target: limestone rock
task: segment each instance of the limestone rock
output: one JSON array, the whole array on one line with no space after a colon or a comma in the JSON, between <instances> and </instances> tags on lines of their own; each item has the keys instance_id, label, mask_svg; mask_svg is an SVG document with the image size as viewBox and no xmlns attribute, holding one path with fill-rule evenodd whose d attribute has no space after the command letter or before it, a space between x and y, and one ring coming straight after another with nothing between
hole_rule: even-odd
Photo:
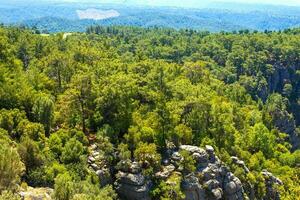
<instances>
[{"instance_id":1,"label":"limestone rock","mask_svg":"<svg viewBox=\"0 0 300 200\"><path fill-rule=\"evenodd\" d=\"M166 166L170 164L170 160L169 159L165 159L162 161L162 165Z\"/></svg>"},{"instance_id":2,"label":"limestone rock","mask_svg":"<svg viewBox=\"0 0 300 200\"><path fill-rule=\"evenodd\" d=\"M141 174L135 174L119 172L117 175L117 177L119 177L120 182L121 182L125 184L139 186L143 185L145 182L145 177Z\"/></svg>"},{"instance_id":3,"label":"limestone rock","mask_svg":"<svg viewBox=\"0 0 300 200\"><path fill-rule=\"evenodd\" d=\"M130 169L131 173L136 174L141 172L141 168L139 164L137 162L133 162L130 167Z\"/></svg>"},{"instance_id":4,"label":"limestone rock","mask_svg":"<svg viewBox=\"0 0 300 200\"><path fill-rule=\"evenodd\" d=\"M155 177L161 179L166 180L172 173L175 169L175 166L171 164L170 165L163 167L162 171L157 172L155 175Z\"/></svg>"},{"instance_id":5,"label":"limestone rock","mask_svg":"<svg viewBox=\"0 0 300 200\"><path fill-rule=\"evenodd\" d=\"M208 145L206 145L205 147L206 149L207 154L208 152L209 157L209 161L213 163L216 161L215 153L214 152L214 148L212 146Z\"/></svg>"},{"instance_id":6,"label":"limestone rock","mask_svg":"<svg viewBox=\"0 0 300 200\"><path fill-rule=\"evenodd\" d=\"M182 184L182 188L185 194L185 199L188 200L202 200L206 199L205 191L199 183L199 181L197 177L192 173L185 177Z\"/></svg>"},{"instance_id":7,"label":"limestone rock","mask_svg":"<svg viewBox=\"0 0 300 200\"><path fill-rule=\"evenodd\" d=\"M95 158L93 156L89 156L88 160L92 163L96 162L95 161Z\"/></svg>"},{"instance_id":8,"label":"limestone rock","mask_svg":"<svg viewBox=\"0 0 300 200\"><path fill-rule=\"evenodd\" d=\"M171 157L172 161L181 161L183 159L181 155L180 156L179 152L174 152Z\"/></svg>"},{"instance_id":9,"label":"limestone rock","mask_svg":"<svg viewBox=\"0 0 300 200\"><path fill-rule=\"evenodd\" d=\"M97 145L96 144L92 144L90 147L91 150L96 150L97 149Z\"/></svg>"},{"instance_id":10,"label":"limestone rock","mask_svg":"<svg viewBox=\"0 0 300 200\"><path fill-rule=\"evenodd\" d=\"M98 176L100 181L100 185L103 187L107 185L112 183L112 182L109 170L104 168L105 169L97 170L96 172L97 176Z\"/></svg>"},{"instance_id":11,"label":"limestone rock","mask_svg":"<svg viewBox=\"0 0 300 200\"><path fill-rule=\"evenodd\" d=\"M219 182L217 180L213 179L212 179L208 181L204 184L204 187L208 189L209 191L213 191L211 190L215 189L219 187Z\"/></svg>"},{"instance_id":12,"label":"limestone rock","mask_svg":"<svg viewBox=\"0 0 300 200\"><path fill-rule=\"evenodd\" d=\"M215 155L213 147L207 145L202 155L207 155L207 161L196 159L199 155L198 154L200 148L193 148L189 146L184 146L183 149L189 150L197 162L198 165L206 162L206 165L202 165L202 167L198 167L197 170L201 175L201 180L199 180L199 184L203 186L205 193L206 197L203 199L209 199L214 200L219 199L240 200L244 199L243 196L244 190L241 181L231 173L227 167L222 164L219 159ZM242 161L238 163L244 164ZM188 195L193 197L196 195ZM191 181L196 179L190 179ZM187 183L184 184L188 185Z\"/></svg>"},{"instance_id":13,"label":"limestone rock","mask_svg":"<svg viewBox=\"0 0 300 200\"><path fill-rule=\"evenodd\" d=\"M90 151L90 155L88 158L89 170L94 173L99 177L100 185L103 187L107 185L112 183L112 177L110 172L111 170L111 168L109 168L108 164L101 151L102 150L99 150L97 145L95 144L93 144L89 147Z\"/></svg>"},{"instance_id":14,"label":"limestone rock","mask_svg":"<svg viewBox=\"0 0 300 200\"><path fill-rule=\"evenodd\" d=\"M182 145L178 148L181 150L185 150L190 152L191 153L198 153L202 154L204 152L205 154L205 150L202 149L196 146L188 145Z\"/></svg>"},{"instance_id":15,"label":"limestone rock","mask_svg":"<svg viewBox=\"0 0 300 200\"><path fill-rule=\"evenodd\" d=\"M216 200L222 199L222 197L223 193L221 188L216 188L218 189L214 189L210 192L212 192L213 199Z\"/></svg>"},{"instance_id":16,"label":"limestone rock","mask_svg":"<svg viewBox=\"0 0 300 200\"><path fill-rule=\"evenodd\" d=\"M178 173L178 175L182 177L181 187L186 196L185 200L217 200L221 199L230 200L244 200L244 190L241 181L223 164L215 154L213 147L207 145L205 149L189 145L181 145L179 149L173 148L168 149L168 153L165 154L161 170L155 173L156 179L168 182L168 178L173 174ZM150 199L149 193L152 186L151 181L145 178L141 173L142 170L138 164L129 160L128 163L128 170L124 169L118 169L120 170L117 175L117 179L115 183L116 189L121 199L136 200L146 200ZM179 163L182 162L182 157L180 154L180 150L186 150L195 159L197 167L195 172L186 175L182 175ZM245 166L245 163L240 160L233 158L239 166ZM121 167L123 165L121 160Z\"/></svg>"},{"instance_id":17,"label":"limestone rock","mask_svg":"<svg viewBox=\"0 0 300 200\"><path fill-rule=\"evenodd\" d=\"M225 185L225 192L230 195L236 193L237 189L237 187L235 183L235 182L232 181L226 184Z\"/></svg>"},{"instance_id":18,"label":"limestone rock","mask_svg":"<svg viewBox=\"0 0 300 200\"><path fill-rule=\"evenodd\" d=\"M143 175L141 174L135 174L119 172L117 175L117 180L115 184L117 192L118 192L119 196L125 199L130 200L149 200L151 199L149 194L151 187L151 181L147 181Z\"/></svg>"},{"instance_id":19,"label":"limestone rock","mask_svg":"<svg viewBox=\"0 0 300 200\"><path fill-rule=\"evenodd\" d=\"M250 172L248 168L245 164L244 161L239 160L239 158L234 156L231 157L231 158L233 162L234 163L239 166L243 168L245 172L245 173L249 173Z\"/></svg>"},{"instance_id":20,"label":"limestone rock","mask_svg":"<svg viewBox=\"0 0 300 200\"><path fill-rule=\"evenodd\" d=\"M214 154L214 148L212 146L208 145L205 146L207 152L210 154Z\"/></svg>"},{"instance_id":21,"label":"limestone rock","mask_svg":"<svg viewBox=\"0 0 300 200\"><path fill-rule=\"evenodd\" d=\"M100 169L98 165L94 163L92 165L91 163L91 167L94 168L92 169L96 171Z\"/></svg>"},{"instance_id":22,"label":"limestone rock","mask_svg":"<svg viewBox=\"0 0 300 200\"><path fill-rule=\"evenodd\" d=\"M99 156L100 153L97 151L95 151L92 153L93 157Z\"/></svg>"},{"instance_id":23,"label":"limestone rock","mask_svg":"<svg viewBox=\"0 0 300 200\"><path fill-rule=\"evenodd\" d=\"M280 179L276 177L271 173L266 170L263 170L262 173L265 179L266 190L266 194L264 198L266 200L280 200L280 193L276 190L274 186L277 185L281 185L283 184L281 180Z\"/></svg>"}]
</instances>

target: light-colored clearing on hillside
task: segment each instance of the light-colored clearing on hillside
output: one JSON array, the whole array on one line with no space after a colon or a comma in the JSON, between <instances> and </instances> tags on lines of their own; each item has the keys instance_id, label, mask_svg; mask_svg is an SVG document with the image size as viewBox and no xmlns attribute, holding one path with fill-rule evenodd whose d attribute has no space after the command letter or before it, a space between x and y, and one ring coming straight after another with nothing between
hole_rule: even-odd
<instances>
[{"instance_id":1,"label":"light-colored clearing on hillside","mask_svg":"<svg viewBox=\"0 0 300 200\"><path fill-rule=\"evenodd\" d=\"M51 35L49 34L39 34L44 37L49 37Z\"/></svg>"},{"instance_id":2,"label":"light-colored clearing on hillside","mask_svg":"<svg viewBox=\"0 0 300 200\"><path fill-rule=\"evenodd\" d=\"M69 36L73 34L74 33L64 33L63 35L63 39L65 39Z\"/></svg>"},{"instance_id":3,"label":"light-colored clearing on hillside","mask_svg":"<svg viewBox=\"0 0 300 200\"><path fill-rule=\"evenodd\" d=\"M118 11L114 10L103 10L95 9L91 8L93 9L79 10L76 11L79 18L80 19L86 19L101 20L116 17L120 16L120 13Z\"/></svg>"}]
</instances>

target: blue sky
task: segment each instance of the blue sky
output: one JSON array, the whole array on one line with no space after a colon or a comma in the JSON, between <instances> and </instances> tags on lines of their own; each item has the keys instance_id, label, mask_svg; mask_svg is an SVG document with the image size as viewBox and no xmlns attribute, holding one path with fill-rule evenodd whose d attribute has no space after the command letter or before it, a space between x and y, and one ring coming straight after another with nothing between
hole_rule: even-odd
<instances>
[{"instance_id":1,"label":"blue sky","mask_svg":"<svg viewBox=\"0 0 300 200\"><path fill-rule=\"evenodd\" d=\"M194 7L198 7L199 5L203 5L218 1L221 2L234 2L243 3L268 4L283 5L300 6L300 0L64 0L67 1L78 1L76 2L84 1L88 1L99 2L104 3L102 2L109 3L123 3L136 4L145 5L164 6L173 6Z\"/></svg>"},{"instance_id":2,"label":"blue sky","mask_svg":"<svg viewBox=\"0 0 300 200\"><path fill-rule=\"evenodd\" d=\"M121 4L138 5L159 6L169 6L184 7L197 8L205 6L211 4L209 3L224 2L249 3L258 4L266 4L281 5L296 6L300 6L300 0L27 0L29 1L44 2L42 1L53 2L82 2L103 3L114 3ZM24 0L0 0L0 4L2 2L11 2L26 1Z\"/></svg>"},{"instance_id":3,"label":"blue sky","mask_svg":"<svg viewBox=\"0 0 300 200\"><path fill-rule=\"evenodd\" d=\"M295 5L299 6L300 4L300 0L262 0L264 1L260 0L235 0L235 2L246 3L260 3L269 4L286 5ZM225 1L227 0L222 0Z\"/></svg>"}]
</instances>

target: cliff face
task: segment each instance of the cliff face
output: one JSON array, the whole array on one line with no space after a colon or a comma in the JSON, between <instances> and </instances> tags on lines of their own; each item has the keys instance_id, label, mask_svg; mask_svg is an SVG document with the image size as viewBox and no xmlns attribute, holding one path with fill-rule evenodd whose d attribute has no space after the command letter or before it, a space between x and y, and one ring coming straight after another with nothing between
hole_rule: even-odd
<instances>
[{"instance_id":1,"label":"cliff face","mask_svg":"<svg viewBox=\"0 0 300 200\"><path fill-rule=\"evenodd\" d=\"M185 196L185 200L217 200L222 199L231 200L254 199L255 193L255 189L251 188L249 189L253 191L245 191L244 185L221 161L215 154L212 146L206 146L205 149L194 146L186 145L182 145L177 149L168 149L165 157L162 162L161 170L155 173L151 178L147 177L142 174L142 168L137 162L133 162L129 160L123 162L123 167L118 171L112 170L108 170L109 166L99 164L99 156L97 153L97 147L94 145L92 154L89 158L89 162L91 167L99 176L101 184L113 183L120 198L126 200L152 200L150 192L154 185L154 182L158 180L162 181L172 186L171 176L175 174L181 177L181 189ZM272 187L276 184L281 184L281 181L265 170L263 174L265 178L267 188L266 195L267 193L266 199L280 199L279 193ZM195 161L196 165L196 169L192 172L186 173L180 164L184 159L180 152L182 150L187 151ZM232 157L232 161L244 169L246 173L250 173L244 162L235 157ZM113 172L109 175L109 171Z\"/></svg>"},{"instance_id":2,"label":"cliff face","mask_svg":"<svg viewBox=\"0 0 300 200\"><path fill-rule=\"evenodd\" d=\"M291 150L295 150L300 148L300 138L296 132L296 128L300 123L300 107L298 101L300 95L299 90L300 92L299 71L300 67L298 63L298 65L289 65L291 66L280 64L276 64L273 66L274 70L273 73L269 76L267 80L268 88L265 88L263 94L258 96L265 101L271 93L278 93L287 98L289 103L287 110L275 110L271 113L269 113L272 117L274 126L278 128L282 132L289 134L289 140L292 145L293 149ZM285 86L287 85L291 85L290 91L286 91Z\"/></svg>"},{"instance_id":3,"label":"cliff face","mask_svg":"<svg viewBox=\"0 0 300 200\"><path fill-rule=\"evenodd\" d=\"M300 148L300 138L296 130L296 126L295 121L293 115L287 112L288 111L284 111L277 109L270 113L271 117L272 115L273 123L278 130L282 132L287 133L289 137L289 142L290 142L292 146L292 150L296 150Z\"/></svg>"},{"instance_id":4,"label":"cliff face","mask_svg":"<svg viewBox=\"0 0 300 200\"><path fill-rule=\"evenodd\" d=\"M243 194L244 192L242 184L240 180L232 174L226 166L222 164L218 157L215 156L214 149L210 146L208 146L204 149L198 147L186 145L180 146L180 150L185 150L189 152L193 157L196 161L196 171L188 175L183 178L183 185L182 189L186 195L186 199L213 199L233 199L231 200L243 199ZM175 161L171 158L172 159L171 163Z\"/></svg>"},{"instance_id":5,"label":"cliff face","mask_svg":"<svg viewBox=\"0 0 300 200\"><path fill-rule=\"evenodd\" d=\"M182 176L181 187L186 199L191 200L198 200L207 199L211 200L226 199L230 199L234 200L243 199L243 189L241 181L230 172L229 171L214 154L214 149L210 146L206 146L206 149L202 149L194 146L182 145L179 150L186 150L192 155L196 162L197 167L195 171L187 174L185 174L179 164L183 158L179 152L171 149L168 153L169 157L164 160L164 164L161 170L155 174L155 178L165 181L168 184L173 184L171 180L169 179L172 174L176 174ZM132 163L130 170L125 172L119 171L116 182L116 189L120 196L129 200L146 200L151 199L149 192L151 190L152 180L146 180L137 166L137 163Z\"/></svg>"}]
</instances>

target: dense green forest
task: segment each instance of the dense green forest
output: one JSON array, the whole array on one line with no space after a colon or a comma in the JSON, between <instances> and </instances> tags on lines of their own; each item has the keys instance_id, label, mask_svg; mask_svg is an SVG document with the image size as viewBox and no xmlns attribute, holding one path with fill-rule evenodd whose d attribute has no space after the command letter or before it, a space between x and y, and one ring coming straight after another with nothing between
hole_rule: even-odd
<instances>
[{"instance_id":1,"label":"dense green forest","mask_svg":"<svg viewBox=\"0 0 300 200\"><path fill-rule=\"evenodd\" d=\"M229 33L216 33L156 28L114 27L89 27L86 33L40 35L31 30L14 27L0 27L0 185L1 199L18 199L18 191L29 186L54 188L53 198L59 200L78 199L118 199L114 184L100 184L96 175L89 169L87 160L90 153L91 144L96 144L100 149L100 155L113 174L124 164L124 160L137 161L142 166L142 174L149 179L155 179L153 175L162 168L165 153L171 144L177 147L184 144L202 147L209 144L214 148L216 154L244 184L244 196L251 196L246 184L253 186L255 199L266 199L266 183L260 171L266 169L280 179L283 184L276 187L282 199L288 200L300 199L300 152L299 148L300 102L300 30L294 29L277 32L251 32L247 30ZM181 179L175 172L171 177L173 183L172 187L163 181L154 180L151 192L152 199L184 199L180 185ZM186 152L181 152L184 161L179 166L186 172L195 170L195 162ZM250 170L246 173L233 164L232 155L244 161Z\"/></svg>"}]
</instances>

